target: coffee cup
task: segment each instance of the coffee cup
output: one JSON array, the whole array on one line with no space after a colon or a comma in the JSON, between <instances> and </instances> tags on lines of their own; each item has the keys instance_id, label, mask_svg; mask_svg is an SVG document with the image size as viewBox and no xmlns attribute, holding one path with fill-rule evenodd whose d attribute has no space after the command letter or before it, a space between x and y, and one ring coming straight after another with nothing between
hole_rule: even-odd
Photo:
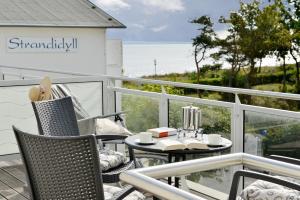
<instances>
[{"instance_id":1,"label":"coffee cup","mask_svg":"<svg viewBox=\"0 0 300 200\"><path fill-rule=\"evenodd\" d=\"M221 143L221 141L222 139L220 134L210 134L206 137L208 138L208 143L211 145L220 145Z\"/></svg>"},{"instance_id":2,"label":"coffee cup","mask_svg":"<svg viewBox=\"0 0 300 200\"><path fill-rule=\"evenodd\" d=\"M152 142L152 133L146 132L141 132L140 135L140 142L143 143L148 143Z\"/></svg>"}]
</instances>

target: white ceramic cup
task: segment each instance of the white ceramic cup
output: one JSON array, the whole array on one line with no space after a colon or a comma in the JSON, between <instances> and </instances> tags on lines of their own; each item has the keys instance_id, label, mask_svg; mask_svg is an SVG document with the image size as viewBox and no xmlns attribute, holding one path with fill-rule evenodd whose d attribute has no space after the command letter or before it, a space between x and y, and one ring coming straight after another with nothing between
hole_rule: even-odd
<instances>
[{"instance_id":1,"label":"white ceramic cup","mask_svg":"<svg viewBox=\"0 0 300 200\"><path fill-rule=\"evenodd\" d=\"M140 135L140 142L143 143L148 143L152 142L152 133L146 132L141 132Z\"/></svg>"},{"instance_id":2,"label":"white ceramic cup","mask_svg":"<svg viewBox=\"0 0 300 200\"><path fill-rule=\"evenodd\" d=\"M208 134L207 136L208 140L208 144L213 145L220 145L222 140L221 135L219 134Z\"/></svg>"}]
</instances>

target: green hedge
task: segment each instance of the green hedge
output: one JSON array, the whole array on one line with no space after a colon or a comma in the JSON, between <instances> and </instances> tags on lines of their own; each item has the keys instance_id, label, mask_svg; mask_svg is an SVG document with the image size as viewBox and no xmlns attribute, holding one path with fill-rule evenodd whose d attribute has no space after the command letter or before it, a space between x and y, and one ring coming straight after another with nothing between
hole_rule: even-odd
<instances>
[{"instance_id":1,"label":"green hedge","mask_svg":"<svg viewBox=\"0 0 300 200\"><path fill-rule=\"evenodd\" d=\"M278 72L267 74L258 74L256 78L256 85L266 84L275 83L282 83L283 77L284 77L284 73L281 71L279 72ZM286 80L289 82L293 82L292 77L295 71L289 70L286 75Z\"/></svg>"},{"instance_id":2,"label":"green hedge","mask_svg":"<svg viewBox=\"0 0 300 200\"><path fill-rule=\"evenodd\" d=\"M219 78L210 78L200 79L200 84L208 85L212 85L221 86L223 85L223 78L221 77L217 77ZM197 81L193 81L194 84L197 84Z\"/></svg>"}]
</instances>

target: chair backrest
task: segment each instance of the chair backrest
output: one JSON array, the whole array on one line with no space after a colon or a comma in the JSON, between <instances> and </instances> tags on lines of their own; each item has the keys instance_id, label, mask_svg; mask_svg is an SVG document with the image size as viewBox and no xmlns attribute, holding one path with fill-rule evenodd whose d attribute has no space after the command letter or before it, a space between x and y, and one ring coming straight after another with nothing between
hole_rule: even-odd
<instances>
[{"instance_id":1,"label":"chair backrest","mask_svg":"<svg viewBox=\"0 0 300 200\"><path fill-rule=\"evenodd\" d=\"M239 170L234 173L234 175L230 191L229 198L227 199L231 200L236 199L237 196L237 192L239 187L239 183L240 177L247 177L249 178L263 180L270 183L278 184L291 189L300 191L300 184L296 183L286 180L276 177L258 172L245 170ZM265 189L259 188L257 189L262 191ZM259 192L256 193L259 194Z\"/></svg>"},{"instance_id":2,"label":"chair backrest","mask_svg":"<svg viewBox=\"0 0 300 200\"><path fill-rule=\"evenodd\" d=\"M91 135L74 137L53 137L37 135L32 135L21 131L13 127L23 161L27 171L28 180L31 187L31 191L33 199L67 199L65 200L81 199L102 200L104 197L101 172L99 162L99 158L95 136Z\"/></svg>"},{"instance_id":3,"label":"chair backrest","mask_svg":"<svg viewBox=\"0 0 300 200\"><path fill-rule=\"evenodd\" d=\"M66 97L64 98L46 101L40 101L32 102L33 109L36 117L38 127L40 134L44 135L55 136L79 136L80 134L75 113L71 97Z\"/></svg>"}]
</instances>

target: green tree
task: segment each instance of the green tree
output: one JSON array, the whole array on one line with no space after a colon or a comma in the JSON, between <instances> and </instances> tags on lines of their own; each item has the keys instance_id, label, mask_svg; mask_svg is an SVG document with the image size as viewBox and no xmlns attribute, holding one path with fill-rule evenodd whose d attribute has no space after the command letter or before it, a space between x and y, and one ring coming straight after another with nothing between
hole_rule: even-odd
<instances>
[{"instance_id":1,"label":"green tree","mask_svg":"<svg viewBox=\"0 0 300 200\"><path fill-rule=\"evenodd\" d=\"M271 53L276 55L279 60L280 58L283 62L282 68L284 73L282 82L283 86L282 88L282 92L286 92L286 76L287 72L286 67L286 58L291 48L291 37L289 31L283 23L282 18L281 7L276 1L274 4L266 6L258 16L257 15L256 22L257 29L261 34L264 48L261 48L262 54L260 55L264 56Z\"/></svg>"},{"instance_id":2,"label":"green tree","mask_svg":"<svg viewBox=\"0 0 300 200\"><path fill-rule=\"evenodd\" d=\"M200 63L204 61L208 56L207 54L210 49L214 48L214 42L216 34L215 33L213 29L213 24L210 17L205 15L195 19L191 21L191 23L199 25L201 27L198 29L200 32L200 34L196 36L196 37L192 39L193 41L194 52L193 53L196 67L197 71L197 82L199 85L200 81L200 72L201 74L200 67L201 69ZM198 95L200 96L199 92L198 90Z\"/></svg>"},{"instance_id":3,"label":"green tree","mask_svg":"<svg viewBox=\"0 0 300 200\"><path fill-rule=\"evenodd\" d=\"M248 66L247 80L246 87L249 88L254 84L256 73L256 68L255 68L257 60L263 58L261 49L262 45L260 45L262 39L262 35L257 31L256 20L257 17L261 12L259 8L259 2L255 0L251 3L247 4L240 1L240 9L236 12L230 13L229 19L223 19L220 21L229 25L230 38L226 39L234 42L235 49L239 51L234 53L236 55L241 55L246 61ZM228 41L224 43L228 46Z\"/></svg>"},{"instance_id":4,"label":"green tree","mask_svg":"<svg viewBox=\"0 0 300 200\"><path fill-rule=\"evenodd\" d=\"M237 28L232 26L228 30L228 37L227 35L225 39L216 38L216 44L220 49L218 52L213 55L214 58L218 60L222 58L226 60L229 64L230 63L231 67L229 71L228 84L229 87L236 87L236 77L240 70L240 68L244 66L246 61L245 57L241 51L240 48L238 41L239 41L238 32ZM219 20L220 23L228 23L228 21L222 15Z\"/></svg>"},{"instance_id":5,"label":"green tree","mask_svg":"<svg viewBox=\"0 0 300 200\"><path fill-rule=\"evenodd\" d=\"M300 53L300 1L298 0L275 0L275 4L277 4L281 9L282 21L285 26L285 27L289 32L291 45L289 51L290 54L294 60L296 65L295 64L296 70L296 82L295 87L296 93L300 94L300 59L299 61Z\"/></svg>"},{"instance_id":6,"label":"green tree","mask_svg":"<svg viewBox=\"0 0 300 200\"><path fill-rule=\"evenodd\" d=\"M240 3L240 9L236 12L231 13L229 19L222 20L230 26L229 30L236 44L235 46L238 47L239 55L243 55L247 62L248 67L247 70L247 82L246 87L251 88L256 82L256 76L259 71L256 66L259 61L260 61L268 55L280 49L277 42L279 35L281 40L284 40L281 36L285 33L281 24L281 18L280 13L278 9L275 4L269 5L260 10L260 5L259 1L255 0L250 3Z\"/></svg>"}]
</instances>

